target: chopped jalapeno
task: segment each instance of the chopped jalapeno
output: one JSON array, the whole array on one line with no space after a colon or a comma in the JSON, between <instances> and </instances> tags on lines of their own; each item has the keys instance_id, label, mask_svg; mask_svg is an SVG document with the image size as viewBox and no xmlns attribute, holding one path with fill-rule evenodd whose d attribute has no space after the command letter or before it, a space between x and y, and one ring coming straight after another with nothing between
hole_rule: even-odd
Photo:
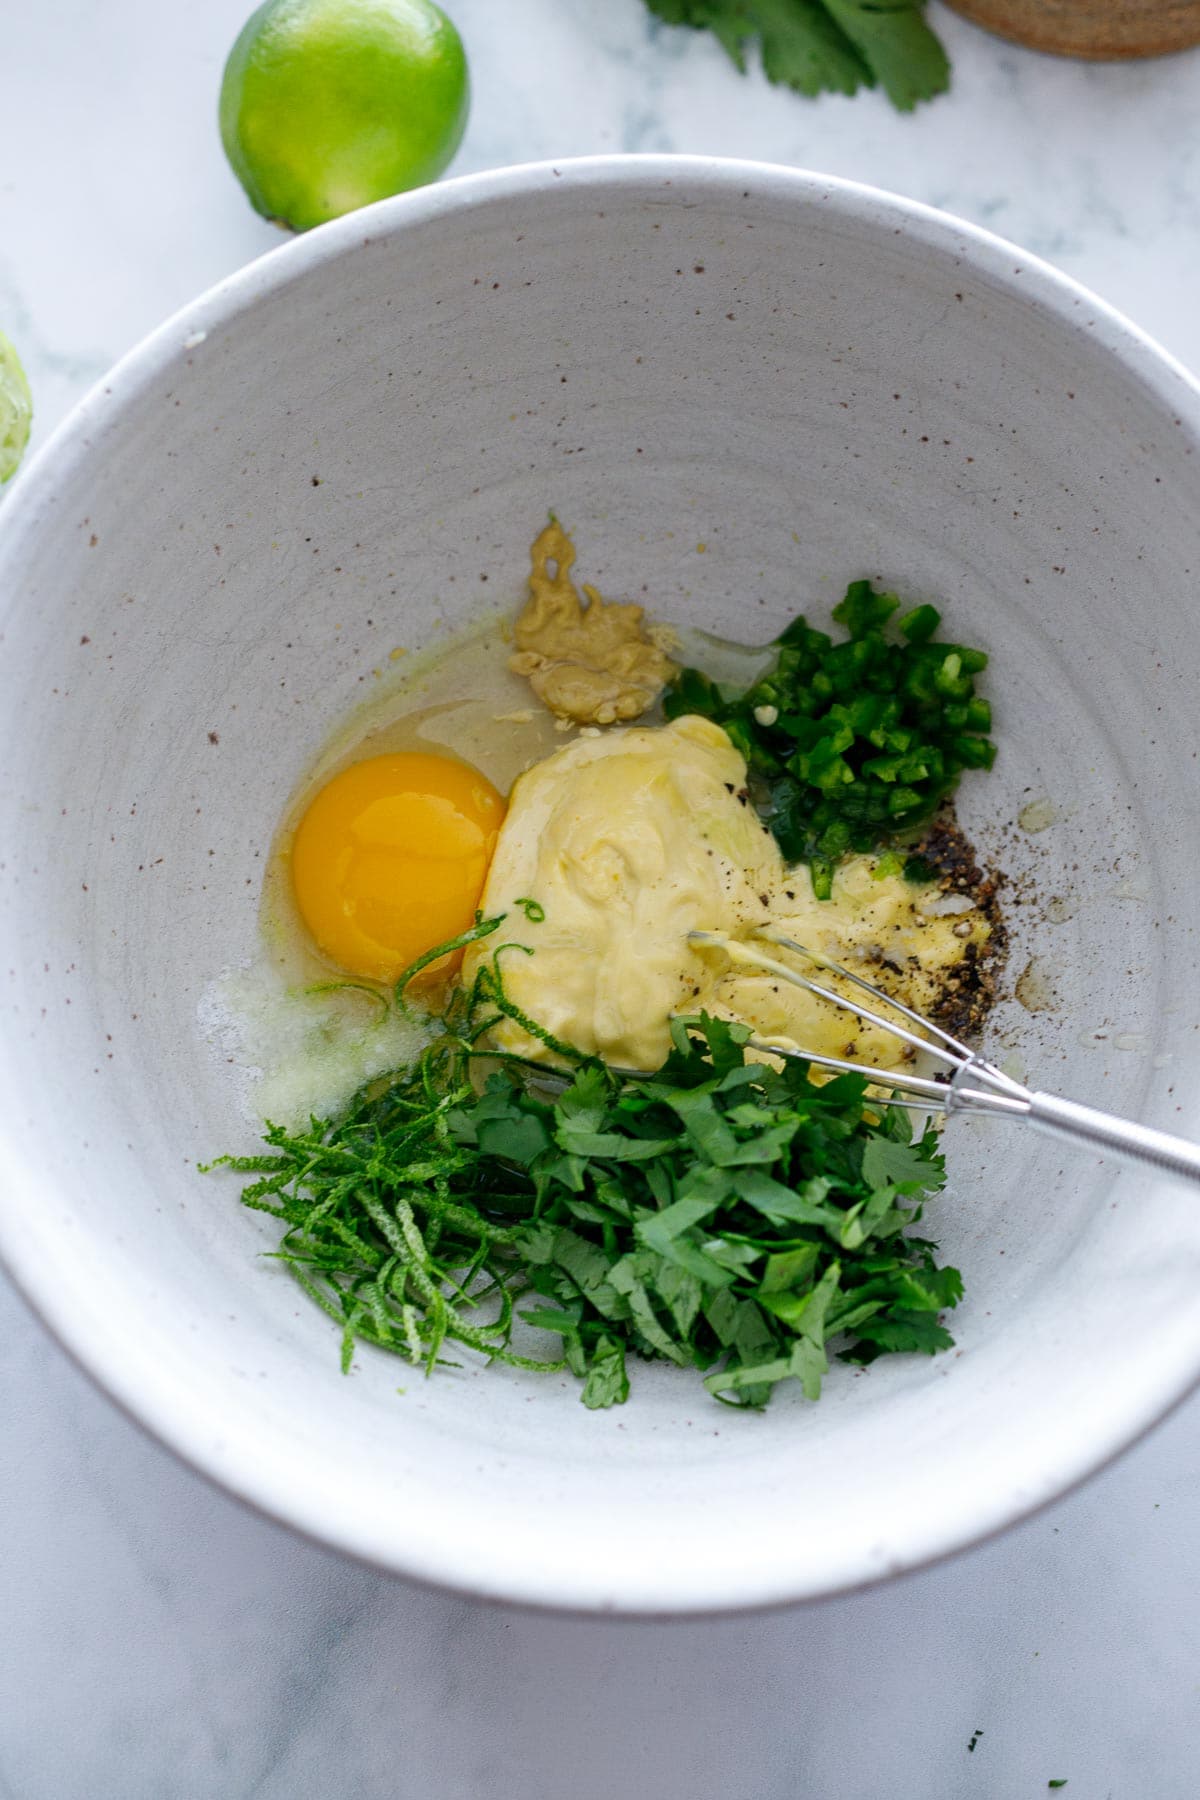
<instances>
[{"instance_id":1,"label":"chopped jalapeno","mask_svg":"<svg viewBox=\"0 0 1200 1800\"><path fill-rule=\"evenodd\" d=\"M849 635L840 643L799 616L778 636L775 666L744 693L722 688L694 668L681 670L664 698L668 719L695 712L723 725L747 762L755 792L785 858L808 863L817 897L829 898L836 862L850 851L871 852L910 834L933 815L966 769L992 767L991 705L975 692L975 677L988 666L985 651L936 640L942 615L926 602L893 620L900 639L885 632L900 608L898 598L857 580L831 615Z\"/></svg>"}]
</instances>

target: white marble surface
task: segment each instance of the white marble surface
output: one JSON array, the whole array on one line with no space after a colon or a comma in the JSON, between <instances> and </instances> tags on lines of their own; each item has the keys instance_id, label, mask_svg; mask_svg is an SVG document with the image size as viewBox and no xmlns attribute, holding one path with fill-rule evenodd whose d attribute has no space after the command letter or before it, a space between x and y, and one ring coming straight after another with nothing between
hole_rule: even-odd
<instances>
[{"instance_id":1,"label":"white marble surface","mask_svg":"<svg viewBox=\"0 0 1200 1800\"><path fill-rule=\"evenodd\" d=\"M516 1614L409 1587L341 1561L252 1516L174 1462L100 1398L0 1283L0 1800L465 1800L1024 1800L1065 1776L1067 1800L1191 1800L1200 1790L1200 1402L1193 1400L1123 1461L1051 1511L954 1563L879 1591L774 1616L672 1626L568 1620ZM1092 284L1192 365L1200 365L1200 53L1129 68L1087 68L1031 56L991 40L934 6L955 63L954 94L907 120L874 96L810 104L736 76L707 40L653 28L636 0L453 0L473 63L476 106L458 170L604 150L710 151L807 165L891 187L997 229ZM118 354L194 293L278 240L249 210L222 159L213 118L220 68L249 0L46 0L5 8L0 27L0 323L20 345L36 395L40 437Z\"/></svg>"}]
</instances>

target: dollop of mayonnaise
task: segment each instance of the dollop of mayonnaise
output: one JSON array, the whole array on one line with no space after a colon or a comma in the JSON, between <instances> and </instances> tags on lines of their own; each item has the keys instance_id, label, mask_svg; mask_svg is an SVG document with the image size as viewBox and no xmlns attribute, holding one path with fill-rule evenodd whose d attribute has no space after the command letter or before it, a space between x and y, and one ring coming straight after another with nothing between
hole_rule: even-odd
<instances>
[{"instance_id":1,"label":"dollop of mayonnaise","mask_svg":"<svg viewBox=\"0 0 1200 1800\"><path fill-rule=\"evenodd\" d=\"M881 1067L897 1065L901 1048L889 1034L861 1025L843 1009L688 936L696 928L759 944L774 956L785 955L760 934L784 935L861 972L927 1011L936 998L938 982L989 929L980 913L928 916L920 910L935 889L881 872L875 858L851 856L837 870L831 900L816 900L806 867L788 867L748 798L745 761L721 728L700 717L685 717L660 727L634 727L578 739L529 769L514 786L481 903L485 915L506 914L503 930L469 950L463 971L466 982L496 952L506 993L519 1009L557 1038L617 1065L646 1070L658 1067L670 1050L670 1016L704 1011L747 1022L757 1034L821 1054L848 1055ZM551 1052L517 1022L506 1018L492 1032L496 1047L543 1060Z\"/></svg>"}]
</instances>

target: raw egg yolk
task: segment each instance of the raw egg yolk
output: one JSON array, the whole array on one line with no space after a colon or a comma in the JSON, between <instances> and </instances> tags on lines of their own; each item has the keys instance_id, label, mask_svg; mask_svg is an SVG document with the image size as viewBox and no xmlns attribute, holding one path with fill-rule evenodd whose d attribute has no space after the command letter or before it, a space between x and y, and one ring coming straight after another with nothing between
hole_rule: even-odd
<instances>
[{"instance_id":1,"label":"raw egg yolk","mask_svg":"<svg viewBox=\"0 0 1200 1800\"><path fill-rule=\"evenodd\" d=\"M434 754L407 752L378 756L346 767L318 792L301 819L292 848L292 879L299 912L323 955L350 974L389 983L421 955L472 926L505 809L501 795L478 771L463 763ZM457 958L437 965L440 974L457 965Z\"/></svg>"}]
</instances>

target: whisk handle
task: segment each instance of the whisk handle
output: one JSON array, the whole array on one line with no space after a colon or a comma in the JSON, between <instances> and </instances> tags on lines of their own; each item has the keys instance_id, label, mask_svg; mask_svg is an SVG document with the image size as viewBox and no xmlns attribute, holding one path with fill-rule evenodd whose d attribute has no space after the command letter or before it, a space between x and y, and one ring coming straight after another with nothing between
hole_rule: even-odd
<instances>
[{"instance_id":1,"label":"whisk handle","mask_svg":"<svg viewBox=\"0 0 1200 1800\"><path fill-rule=\"evenodd\" d=\"M1027 1119L1046 1133L1078 1144L1087 1144L1125 1160L1149 1165L1200 1184L1200 1146L1185 1139L1123 1119L1086 1105L1042 1092L1033 1092Z\"/></svg>"}]
</instances>

